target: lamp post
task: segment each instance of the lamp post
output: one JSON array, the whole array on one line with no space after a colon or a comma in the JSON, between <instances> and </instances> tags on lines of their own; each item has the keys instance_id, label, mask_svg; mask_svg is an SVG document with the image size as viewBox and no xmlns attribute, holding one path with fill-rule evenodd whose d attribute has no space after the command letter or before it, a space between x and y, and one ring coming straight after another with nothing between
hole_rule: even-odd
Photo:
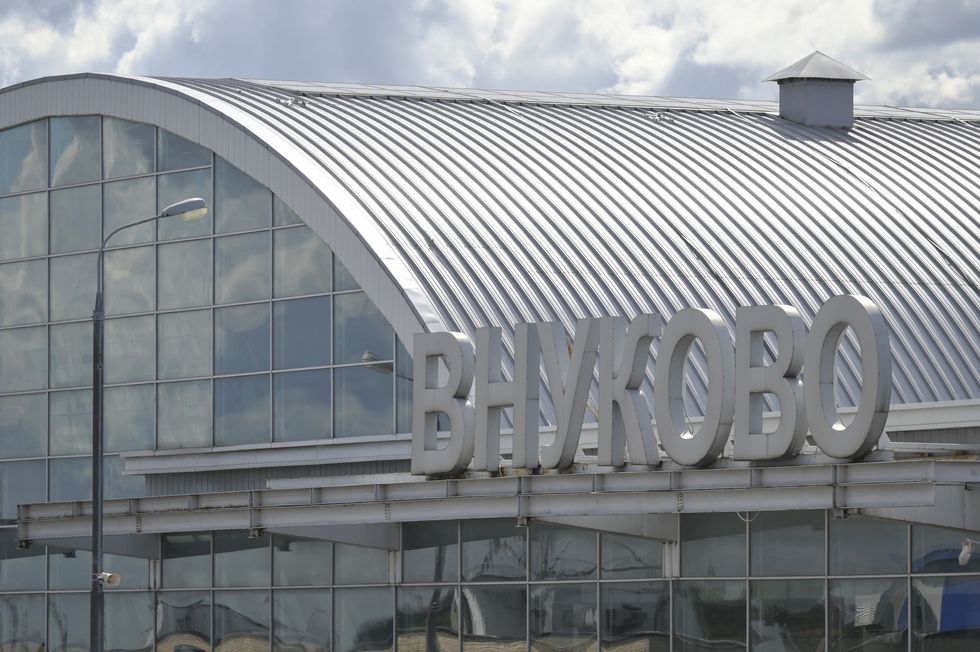
<instances>
[{"instance_id":1,"label":"lamp post","mask_svg":"<svg viewBox=\"0 0 980 652\"><path fill-rule=\"evenodd\" d=\"M109 240L121 230L172 216L179 216L186 221L197 220L207 215L208 209L207 202L201 198L189 198L168 206L155 216L129 223L115 229L104 238L99 249L97 263L97 289L93 314L93 358L92 362L93 380L92 476L92 569L90 603L90 652L103 652L104 634L104 585L113 586L119 582L119 576L102 570L103 554L102 549L103 529L103 410L104 371L103 366L104 342L104 324L105 318L103 296L104 274L104 250Z\"/></svg>"}]
</instances>

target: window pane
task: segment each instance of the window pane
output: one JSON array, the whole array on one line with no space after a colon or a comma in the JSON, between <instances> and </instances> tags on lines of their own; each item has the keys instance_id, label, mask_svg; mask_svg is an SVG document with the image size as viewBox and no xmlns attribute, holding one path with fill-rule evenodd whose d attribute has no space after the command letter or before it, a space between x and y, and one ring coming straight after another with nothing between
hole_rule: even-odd
<instances>
[{"instance_id":1,"label":"window pane","mask_svg":"<svg viewBox=\"0 0 980 652\"><path fill-rule=\"evenodd\" d=\"M824 512L815 510L759 512L749 525L751 536L751 574L756 575L782 576L805 575L821 575L825 574L824 529Z\"/></svg>"},{"instance_id":2,"label":"window pane","mask_svg":"<svg viewBox=\"0 0 980 652\"><path fill-rule=\"evenodd\" d=\"M93 343L92 324L88 322L76 322L74 323L51 325L50 330L50 384L52 388L90 386L92 382L92 347Z\"/></svg>"},{"instance_id":3,"label":"window pane","mask_svg":"<svg viewBox=\"0 0 980 652\"><path fill-rule=\"evenodd\" d=\"M110 251L105 254L105 306L107 314L111 315L150 311L154 309L156 288L156 268L155 249L151 246Z\"/></svg>"},{"instance_id":4,"label":"window pane","mask_svg":"<svg viewBox=\"0 0 980 652\"><path fill-rule=\"evenodd\" d=\"M105 326L105 379L107 383L116 383L153 380L155 376L155 318L151 315L138 317L120 318L107 320Z\"/></svg>"},{"instance_id":5,"label":"window pane","mask_svg":"<svg viewBox=\"0 0 980 652\"><path fill-rule=\"evenodd\" d=\"M229 303L265 299L270 296L270 274L271 270L270 255L270 232L261 232L234 236L215 238L215 272L216 278L215 299L216 303Z\"/></svg>"},{"instance_id":6,"label":"window pane","mask_svg":"<svg viewBox=\"0 0 980 652\"><path fill-rule=\"evenodd\" d=\"M596 577L597 554L597 534L592 531L540 523L535 523L531 528L530 557L530 571L532 580L550 580L591 579Z\"/></svg>"},{"instance_id":7,"label":"window pane","mask_svg":"<svg viewBox=\"0 0 980 652\"><path fill-rule=\"evenodd\" d=\"M89 649L89 603L90 599L87 593L67 593L65 594L49 594L48 599L48 643L47 650L54 652L72 652Z\"/></svg>"},{"instance_id":8,"label":"window pane","mask_svg":"<svg viewBox=\"0 0 980 652\"><path fill-rule=\"evenodd\" d=\"M852 650L865 649L877 652L903 651L907 649L905 638L907 611L906 577L891 579L860 579L830 580L828 617L830 625L830 650Z\"/></svg>"},{"instance_id":9,"label":"window pane","mask_svg":"<svg viewBox=\"0 0 980 652\"><path fill-rule=\"evenodd\" d=\"M680 518L681 550L681 575L689 577L707 577L746 576L746 540L745 523L734 513L718 513L716 514L682 514Z\"/></svg>"},{"instance_id":10,"label":"window pane","mask_svg":"<svg viewBox=\"0 0 980 652\"><path fill-rule=\"evenodd\" d=\"M128 592L105 595L104 640L104 649L116 652L145 651L151 650L154 631L154 594L149 592Z\"/></svg>"},{"instance_id":11,"label":"window pane","mask_svg":"<svg viewBox=\"0 0 980 652\"><path fill-rule=\"evenodd\" d=\"M669 584L665 582L645 583L605 583L600 585L601 642L602 650L642 650L652 652L668 652L670 647L670 605Z\"/></svg>"},{"instance_id":12,"label":"window pane","mask_svg":"<svg viewBox=\"0 0 980 652\"><path fill-rule=\"evenodd\" d=\"M276 302L274 306L274 368L279 369L326 365L330 363L330 297L312 297L310 298Z\"/></svg>"},{"instance_id":13,"label":"window pane","mask_svg":"<svg viewBox=\"0 0 980 652\"><path fill-rule=\"evenodd\" d=\"M482 649L493 650L498 649L521 650L526 649L527 597L527 588L523 585L509 586L479 586L461 587L461 608L462 636L465 649Z\"/></svg>"},{"instance_id":14,"label":"window pane","mask_svg":"<svg viewBox=\"0 0 980 652\"><path fill-rule=\"evenodd\" d=\"M752 582L750 587L752 616L750 627L753 649L798 650L802 652L823 652L826 635L824 619L824 588L822 580L768 580Z\"/></svg>"},{"instance_id":15,"label":"window pane","mask_svg":"<svg viewBox=\"0 0 980 652\"><path fill-rule=\"evenodd\" d=\"M47 198L46 192L0 199L0 231L5 235L0 240L0 260L6 260L47 254L48 241ZM0 157L2 157L2 148L0 148Z\"/></svg>"},{"instance_id":16,"label":"window pane","mask_svg":"<svg viewBox=\"0 0 980 652\"><path fill-rule=\"evenodd\" d=\"M153 126L105 116L103 120L104 156L105 178L114 178L153 172L155 130Z\"/></svg>"},{"instance_id":17,"label":"window pane","mask_svg":"<svg viewBox=\"0 0 980 652\"><path fill-rule=\"evenodd\" d=\"M410 433L412 429L412 417L413 401L412 360L400 339L396 338L396 349L395 372L396 378L396 433Z\"/></svg>"},{"instance_id":18,"label":"window pane","mask_svg":"<svg viewBox=\"0 0 980 652\"><path fill-rule=\"evenodd\" d=\"M52 187L100 180L102 174L101 153L101 120L99 116L81 116L79 117L58 117L50 119L50 149L51 153L50 170L50 178Z\"/></svg>"},{"instance_id":19,"label":"window pane","mask_svg":"<svg viewBox=\"0 0 980 652\"><path fill-rule=\"evenodd\" d=\"M101 224L101 185L92 185L52 191L50 195L50 252L54 254L83 250L98 249L102 241Z\"/></svg>"},{"instance_id":20,"label":"window pane","mask_svg":"<svg viewBox=\"0 0 980 652\"><path fill-rule=\"evenodd\" d=\"M388 565L389 555L387 550L336 543L334 547L335 584L382 584L388 582Z\"/></svg>"},{"instance_id":21,"label":"window pane","mask_svg":"<svg viewBox=\"0 0 980 652\"><path fill-rule=\"evenodd\" d=\"M980 614L980 577L975 576L914 578L912 584L912 612L914 637L912 649L918 652L941 652L975 650L980 646L980 626L977 621Z\"/></svg>"},{"instance_id":22,"label":"window pane","mask_svg":"<svg viewBox=\"0 0 980 652\"><path fill-rule=\"evenodd\" d=\"M462 542L462 581L495 581L524 580L526 576L525 528L515 527L514 519L491 519L487 520L465 520L461 522Z\"/></svg>"},{"instance_id":23,"label":"window pane","mask_svg":"<svg viewBox=\"0 0 980 652\"><path fill-rule=\"evenodd\" d=\"M447 651L460 649L455 587L400 587L397 592L397 645L399 650L416 650Z\"/></svg>"},{"instance_id":24,"label":"window pane","mask_svg":"<svg viewBox=\"0 0 980 652\"><path fill-rule=\"evenodd\" d=\"M50 393L50 455L87 454L91 452L92 434L92 393L89 389Z\"/></svg>"},{"instance_id":25,"label":"window pane","mask_svg":"<svg viewBox=\"0 0 980 652\"><path fill-rule=\"evenodd\" d=\"M0 529L0 591L45 590L45 546L35 544L26 549L19 549L16 544L17 540L17 530L13 528ZM0 623L2 623L3 614L0 614ZM9 631L0 628L3 633Z\"/></svg>"},{"instance_id":26,"label":"window pane","mask_svg":"<svg viewBox=\"0 0 980 652\"><path fill-rule=\"evenodd\" d=\"M295 212L284 203L278 196L273 196L274 226L282 226L294 224L301 224L302 220L297 216Z\"/></svg>"},{"instance_id":27,"label":"window pane","mask_svg":"<svg viewBox=\"0 0 980 652\"><path fill-rule=\"evenodd\" d=\"M209 151L197 144L162 129L158 129L158 171L165 171L176 170L210 165L211 156Z\"/></svg>"},{"instance_id":28,"label":"window pane","mask_svg":"<svg viewBox=\"0 0 980 652\"><path fill-rule=\"evenodd\" d=\"M157 384L157 401L158 419L157 447L163 449L205 447L211 445L211 413L212 401L210 380Z\"/></svg>"},{"instance_id":29,"label":"window pane","mask_svg":"<svg viewBox=\"0 0 980 652\"><path fill-rule=\"evenodd\" d=\"M361 288L360 287L345 267L335 255L333 258L333 273L334 291L356 290Z\"/></svg>"},{"instance_id":30,"label":"window pane","mask_svg":"<svg viewBox=\"0 0 980 652\"><path fill-rule=\"evenodd\" d=\"M980 540L980 532L916 525L912 525L912 573L947 573L980 572L980 546L974 545L974 551L965 565L959 565L959 558L965 539Z\"/></svg>"},{"instance_id":31,"label":"window pane","mask_svg":"<svg viewBox=\"0 0 980 652\"><path fill-rule=\"evenodd\" d=\"M241 373L268 370L270 354L270 308L268 303L224 308L215 310L215 370L216 374Z\"/></svg>"},{"instance_id":32,"label":"window pane","mask_svg":"<svg viewBox=\"0 0 980 652\"><path fill-rule=\"evenodd\" d=\"M90 457L81 457L77 458L68 458L50 459L49 464L49 502L63 501L90 500L92 480Z\"/></svg>"},{"instance_id":33,"label":"window pane","mask_svg":"<svg viewBox=\"0 0 980 652\"><path fill-rule=\"evenodd\" d=\"M50 548L48 558L48 585L50 589L86 589L90 587L91 581L90 577L92 566L92 559L91 552L84 550L78 550Z\"/></svg>"},{"instance_id":34,"label":"window pane","mask_svg":"<svg viewBox=\"0 0 980 652\"><path fill-rule=\"evenodd\" d=\"M236 531L216 531L213 535L214 557L214 580L215 586L231 587L236 586L268 586L270 582L270 559L269 538L265 536L251 538L246 530Z\"/></svg>"},{"instance_id":35,"label":"window pane","mask_svg":"<svg viewBox=\"0 0 980 652\"><path fill-rule=\"evenodd\" d=\"M158 597L157 618L157 650L170 650L188 652L207 652L212 649L210 645L211 629L211 608L210 591L168 591L156 593Z\"/></svg>"},{"instance_id":36,"label":"window pane","mask_svg":"<svg viewBox=\"0 0 980 652\"><path fill-rule=\"evenodd\" d=\"M214 641L216 649L252 649L259 650L268 649L270 610L268 589L261 591L215 591L214 596Z\"/></svg>"},{"instance_id":37,"label":"window pane","mask_svg":"<svg viewBox=\"0 0 980 652\"><path fill-rule=\"evenodd\" d=\"M299 372L283 373L274 375L275 416L274 441L298 441L327 438L331 431L331 412L330 408L331 390L331 378L329 369Z\"/></svg>"},{"instance_id":38,"label":"window pane","mask_svg":"<svg viewBox=\"0 0 980 652\"><path fill-rule=\"evenodd\" d=\"M97 253L58 257L50 259L50 318L54 321L73 319L88 319L92 316L96 291L97 269Z\"/></svg>"},{"instance_id":39,"label":"window pane","mask_svg":"<svg viewBox=\"0 0 980 652\"><path fill-rule=\"evenodd\" d=\"M45 388L47 381L47 330L44 326L0 331L0 368L3 372L0 376L0 392L11 392Z\"/></svg>"},{"instance_id":40,"label":"window pane","mask_svg":"<svg viewBox=\"0 0 980 652\"><path fill-rule=\"evenodd\" d=\"M162 245L158 247L159 307L161 310L209 305L212 300L212 253L210 240L195 241Z\"/></svg>"},{"instance_id":41,"label":"window pane","mask_svg":"<svg viewBox=\"0 0 980 652\"><path fill-rule=\"evenodd\" d=\"M358 363L373 360L393 360L393 332L380 312L364 293L335 295L335 359L337 363Z\"/></svg>"},{"instance_id":42,"label":"window pane","mask_svg":"<svg viewBox=\"0 0 980 652\"><path fill-rule=\"evenodd\" d=\"M898 522L873 519L860 516L849 516L845 519L831 518L829 522L830 573L834 575L845 574L850 575L901 574L907 571L907 546L908 540L907 525Z\"/></svg>"},{"instance_id":43,"label":"window pane","mask_svg":"<svg viewBox=\"0 0 980 652\"><path fill-rule=\"evenodd\" d=\"M46 321L47 305L47 264L44 259L15 263L0 264L0 326L6 326L39 323Z\"/></svg>"},{"instance_id":44,"label":"window pane","mask_svg":"<svg viewBox=\"0 0 980 652\"><path fill-rule=\"evenodd\" d=\"M721 649L728 650L745 649L746 621L745 581L677 581L675 585L673 609L674 625L673 652L700 652L710 649Z\"/></svg>"},{"instance_id":45,"label":"window pane","mask_svg":"<svg viewBox=\"0 0 980 652\"><path fill-rule=\"evenodd\" d=\"M158 176L158 194L157 211L161 211L168 206L185 199L197 197L205 199L210 207L212 203L211 196L211 169L191 171L168 174ZM205 217L192 221L185 221L178 217L170 217L162 219L157 222L159 240L163 240L206 235L211 234L212 210Z\"/></svg>"},{"instance_id":46,"label":"window pane","mask_svg":"<svg viewBox=\"0 0 980 652\"><path fill-rule=\"evenodd\" d=\"M0 194L44 188L47 184L48 130L47 120L42 120L0 131Z\"/></svg>"},{"instance_id":47,"label":"window pane","mask_svg":"<svg viewBox=\"0 0 980 652\"><path fill-rule=\"evenodd\" d=\"M531 587L529 613L530 649L544 651L559 649L588 649L594 645L597 629L596 617L597 609L597 586L594 582L586 584L540 585Z\"/></svg>"},{"instance_id":48,"label":"window pane","mask_svg":"<svg viewBox=\"0 0 980 652\"><path fill-rule=\"evenodd\" d=\"M340 437L393 433L393 398L392 375L367 367L336 368L334 377L335 387L335 436Z\"/></svg>"},{"instance_id":49,"label":"window pane","mask_svg":"<svg viewBox=\"0 0 980 652\"><path fill-rule=\"evenodd\" d=\"M176 533L161 535L161 560L162 587L169 588L211 586L211 536L206 533Z\"/></svg>"},{"instance_id":50,"label":"window pane","mask_svg":"<svg viewBox=\"0 0 980 652\"><path fill-rule=\"evenodd\" d=\"M124 463L119 455L105 455L104 460L104 497L107 499L145 497L145 480L139 475L123 475Z\"/></svg>"},{"instance_id":51,"label":"window pane","mask_svg":"<svg viewBox=\"0 0 980 652\"><path fill-rule=\"evenodd\" d=\"M104 234L108 235L117 228L157 214L155 206L156 196L156 182L154 177L141 178L114 182L104 184ZM109 244L114 246L137 243L151 242L154 237L155 224L150 222L145 224L125 229L112 236Z\"/></svg>"},{"instance_id":52,"label":"window pane","mask_svg":"<svg viewBox=\"0 0 980 652\"><path fill-rule=\"evenodd\" d=\"M46 476L44 459L34 461L12 462L0 463L0 524L11 524L17 521L17 504L45 502L46 498Z\"/></svg>"},{"instance_id":53,"label":"window pane","mask_svg":"<svg viewBox=\"0 0 980 652\"><path fill-rule=\"evenodd\" d=\"M270 441L270 392L268 375L264 375L215 379L215 445L219 446L266 442Z\"/></svg>"},{"instance_id":54,"label":"window pane","mask_svg":"<svg viewBox=\"0 0 980 652\"><path fill-rule=\"evenodd\" d=\"M403 582L439 582L456 581L459 557L458 534L458 521L434 521L421 523L404 523L402 530L402 544Z\"/></svg>"},{"instance_id":55,"label":"window pane","mask_svg":"<svg viewBox=\"0 0 980 652\"><path fill-rule=\"evenodd\" d=\"M331 648L330 639L331 609L330 590L278 590L273 592L274 630L273 652L292 652L300 649L306 652L329 652Z\"/></svg>"},{"instance_id":56,"label":"window pane","mask_svg":"<svg viewBox=\"0 0 980 652\"><path fill-rule=\"evenodd\" d=\"M47 437L47 396L42 393L0 397L0 457L10 458L40 456L45 454Z\"/></svg>"},{"instance_id":57,"label":"window pane","mask_svg":"<svg viewBox=\"0 0 980 652\"><path fill-rule=\"evenodd\" d=\"M275 248L275 269L274 273L275 287L274 297L282 297L319 293L330 291L331 274L331 250L310 228L304 227L276 230L274 234Z\"/></svg>"},{"instance_id":58,"label":"window pane","mask_svg":"<svg viewBox=\"0 0 980 652\"><path fill-rule=\"evenodd\" d=\"M652 539L608 533L601 533L601 576L605 579L631 579L663 577L663 543Z\"/></svg>"},{"instance_id":59,"label":"window pane","mask_svg":"<svg viewBox=\"0 0 980 652\"><path fill-rule=\"evenodd\" d=\"M106 452L141 450L148 450L154 448L154 407L155 389L152 384L131 386L113 387L105 389L104 400L104 428Z\"/></svg>"},{"instance_id":60,"label":"window pane","mask_svg":"<svg viewBox=\"0 0 980 652\"><path fill-rule=\"evenodd\" d=\"M271 226L272 199L270 191L242 172L218 157L215 163L215 207L216 233L226 233Z\"/></svg>"},{"instance_id":61,"label":"window pane","mask_svg":"<svg viewBox=\"0 0 980 652\"><path fill-rule=\"evenodd\" d=\"M281 535L275 535L273 541L273 584L279 586L329 585L331 581L332 544L326 541Z\"/></svg>"},{"instance_id":62,"label":"window pane","mask_svg":"<svg viewBox=\"0 0 980 652\"><path fill-rule=\"evenodd\" d=\"M335 589L334 652L359 652L363 650L384 650L393 648L393 601L391 588Z\"/></svg>"},{"instance_id":63,"label":"window pane","mask_svg":"<svg viewBox=\"0 0 980 652\"><path fill-rule=\"evenodd\" d=\"M0 632L3 632L4 640L10 646L6 648L20 652L42 652L46 650L45 644L46 614L45 598L44 594L30 594L26 595L0 595Z\"/></svg>"},{"instance_id":64,"label":"window pane","mask_svg":"<svg viewBox=\"0 0 980 652\"><path fill-rule=\"evenodd\" d=\"M162 379L182 378L209 375L211 371L212 351L212 318L210 310L164 314L158 315L158 376Z\"/></svg>"}]
</instances>

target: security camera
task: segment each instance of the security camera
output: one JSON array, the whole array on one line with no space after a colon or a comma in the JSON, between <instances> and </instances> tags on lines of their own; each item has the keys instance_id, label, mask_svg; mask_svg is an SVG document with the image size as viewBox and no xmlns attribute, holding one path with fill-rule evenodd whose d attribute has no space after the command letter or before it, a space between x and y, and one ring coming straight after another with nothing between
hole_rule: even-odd
<instances>
[{"instance_id":1,"label":"security camera","mask_svg":"<svg viewBox=\"0 0 980 652\"><path fill-rule=\"evenodd\" d=\"M116 587L120 585L123 579L121 575L117 573L107 572L103 571L96 576L99 582L100 582L107 587Z\"/></svg>"},{"instance_id":2,"label":"security camera","mask_svg":"<svg viewBox=\"0 0 980 652\"><path fill-rule=\"evenodd\" d=\"M980 542L969 539L965 539L963 542L962 548L958 558L959 564L961 566L966 566L970 561L972 554L974 551L974 544L980 544Z\"/></svg>"}]
</instances>

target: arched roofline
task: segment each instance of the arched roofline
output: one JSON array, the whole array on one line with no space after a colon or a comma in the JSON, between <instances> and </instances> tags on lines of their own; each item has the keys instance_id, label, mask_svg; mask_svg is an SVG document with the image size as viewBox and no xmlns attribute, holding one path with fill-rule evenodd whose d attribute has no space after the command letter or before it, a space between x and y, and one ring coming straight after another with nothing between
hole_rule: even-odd
<instances>
[{"instance_id":1,"label":"arched roofline","mask_svg":"<svg viewBox=\"0 0 980 652\"><path fill-rule=\"evenodd\" d=\"M11 86L0 91L0 129L48 117L98 114L154 125L207 148L270 189L329 245L391 325L411 354L414 332L446 330L444 325L414 275L364 209L349 192L324 173L321 164L280 133L240 109L211 96L164 80L93 73L46 77Z\"/></svg>"}]
</instances>

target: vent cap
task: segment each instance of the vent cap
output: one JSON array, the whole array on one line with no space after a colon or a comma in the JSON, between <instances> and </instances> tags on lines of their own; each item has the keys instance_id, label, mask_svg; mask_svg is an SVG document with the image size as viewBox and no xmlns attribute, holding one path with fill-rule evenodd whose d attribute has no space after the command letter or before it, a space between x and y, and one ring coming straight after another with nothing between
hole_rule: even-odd
<instances>
[{"instance_id":1,"label":"vent cap","mask_svg":"<svg viewBox=\"0 0 980 652\"><path fill-rule=\"evenodd\" d=\"M762 81L776 81L779 86L780 117L809 127L825 127L849 129L853 126L853 86L856 81L869 80L866 76L820 52L816 51Z\"/></svg>"}]
</instances>

